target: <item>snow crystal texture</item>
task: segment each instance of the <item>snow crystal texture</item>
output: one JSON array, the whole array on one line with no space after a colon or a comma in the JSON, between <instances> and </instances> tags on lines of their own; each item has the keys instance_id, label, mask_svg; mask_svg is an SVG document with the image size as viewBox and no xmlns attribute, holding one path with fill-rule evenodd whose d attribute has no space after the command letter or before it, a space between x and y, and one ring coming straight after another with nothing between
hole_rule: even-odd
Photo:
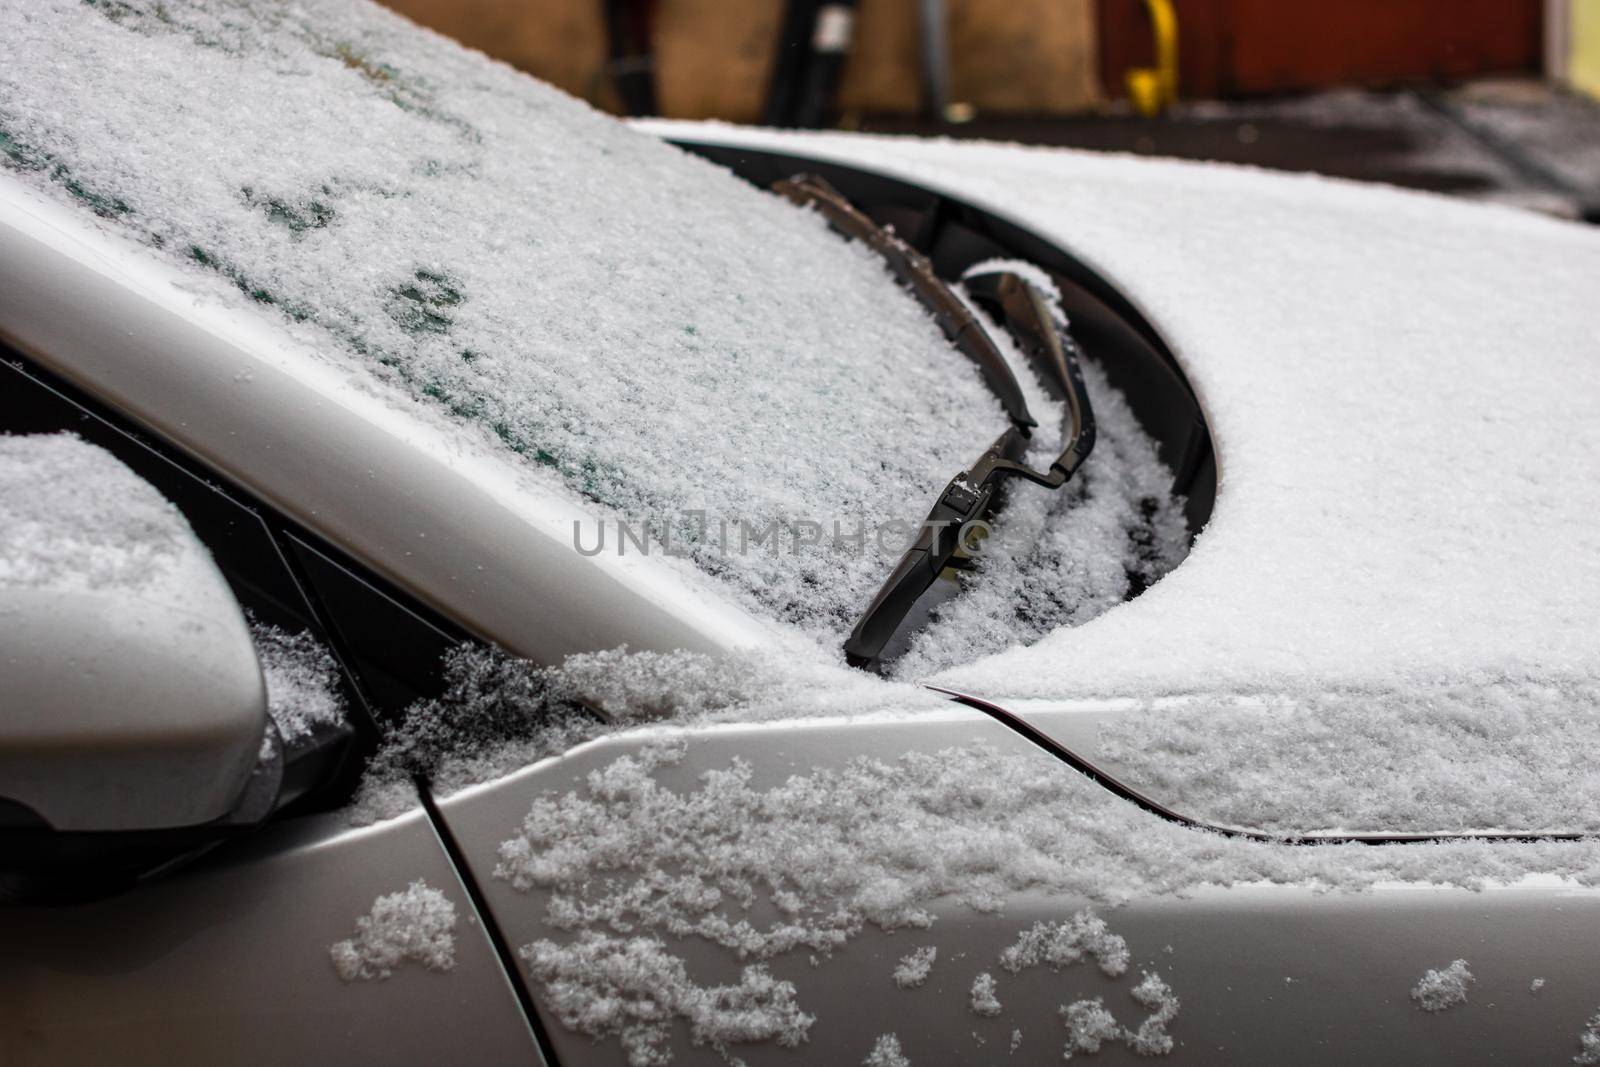
<instances>
[{"instance_id":1,"label":"snow crystal texture","mask_svg":"<svg viewBox=\"0 0 1600 1067\"><path fill-rule=\"evenodd\" d=\"M969 1006L975 1014L985 1017L998 1016L1004 1008L997 995L995 979L991 973L983 972L975 977L970 991Z\"/></svg>"},{"instance_id":2,"label":"snow crystal texture","mask_svg":"<svg viewBox=\"0 0 1600 1067\"><path fill-rule=\"evenodd\" d=\"M893 973L894 982L902 989L912 989L925 985L937 957L937 948L933 946L925 946L902 958L897 965Z\"/></svg>"},{"instance_id":3,"label":"snow crystal texture","mask_svg":"<svg viewBox=\"0 0 1600 1067\"><path fill-rule=\"evenodd\" d=\"M308 737L318 727L336 725L344 720L345 702L339 684L339 668L331 654L309 631L293 635L268 624L252 623L251 635L266 683L269 713L281 737L287 744Z\"/></svg>"},{"instance_id":4,"label":"snow crystal texture","mask_svg":"<svg viewBox=\"0 0 1600 1067\"><path fill-rule=\"evenodd\" d=\"M1429 1012L1439 1012L1467 1002L1468 986L1476 980L1470 971L1466 960L1458 959L1441 969L1429 969L1412 990L1410 995L1420 1009Z\"/></svg>"},{"instance_id":5,"label":"snow crystal texture","mask_svg":"<svg viewBox=\"0 0 1600 1067\"><path fill-rule=\"evenodd\" d=\"M1053 923L1037 922L1019 936L1016 942L1001 954L1000 965L1013 974L1029 967L1046 965L1057 970L1092 957L1107 976L1117 977L1126 972L1129 962L1129 952L1124 939L1110 931L1105 922L1093 913L1085 911L1077 913L1067 920Z\"/></svg>"},{"instance_id":6,"label":"snow crystal texture","mask_svg":"<svg viewBox=\"0 0 1600 1067\"><path fill-rule=\"evenodd\" d=\"M1600 1063L1600 1012L1596 1012L1587 1022L1583 1030L1579 1035L1581 1050L1578 1055L1574 1056L1572 1062L1583 1067L1594 1067Z\"/></svg>"},{"instance_id":7,"label":"snow crystal texture","mask_svg":"<svg viewBox=\"0 0 1600 1067\"><path fill-rule=\"evenodd\" d=\"M1104 1006L1102 998L1079 1000L1062 1007L1061 1015L1068 1032L1068 1036L1063 1058L1071 1059L1074 1053L1094 1054L1099 1052L1104 1043L1117 1040L1122 1035L1122 1028L1117 1022L1114 1015Z\"/></svg>"},{"instance_id":8,"label":"snow crystal texture","mask_svg":"<svg viewBox=\"0 0 1600 1067\"><path fill-rule=\"evenodd\" d=\"M0 586L61 590L134 590L158 585L194 542L186 520L162 495L108 452L69 433L49 435L0 436Z\"/></svg>"},{"instance_id":9,"label":"snow crystal texture","mask_svg":"<svg viewBox=\"0 0 1600 1067\"><path fill-rule=\"evenodd\" d=\"M456 906L441 892L418 879L406 889L378 897L368 914L357 919L355 936L331 945L330 956L337 975L345 981L388 978L405 962L415 962L432 971L449 971L455 964L453 931L457 923Z\"/></svg>"},{"instance_id":10,"label":"snow crystal texture","mask_svg":"<svg viewBox=\"0 0 1600 1067\"><path fill-rule=\"evenodd\" d=\"M890 1033L881 1035L876 1041L872 1050L863 1061L864 1067L910 1067L910 1059L904 1055L897 1034Z\"/></svg>"},{"instance_id":11,"label":"snow crystal texture","mask_svg":"<svg viewBox=\"0 0 1600 1067\"><path fill-rule=\"evenodd\" d=\"M511 773L612 731L667 720L678 726L694 723L753 722L832 715L904 715L944 708L945 701L924 689L805 659L777 660L761 651L715 656L683 652L669 654L620 650L572 656L556 667L539 666L492 649L464 645L448 655L443 666L445 686L440 696L410 705L369 762L351 816L359 825L400 814L417 803L412 781L421 774L440 796Z\"/></svg>"},{"instance_id":12,"label":"snow crystal texture","mask_svg":"<svg viewBox=\"0 0 1600 1067\"><path fill-rule=\"evenodd\" d=\"M686 1020L693 1045L709 1045L725 1055L731 1044L771 1040L789 1048L802 1043L815 1019L796 1008L794 984L772 978L761 965L744 966L737 985L704 987L691 981L683 960L670 952L659 939L619 937L590 932L568 946L542 940L523 948L520 953L533 976L544 983L547 1004L564 1025L596 1038L617 1035L632 1067L655 1067L672 1061L669 1042L675 1021Z\"/></svg>"},{"instance_id":13,"label":"snow crystal texture","mask_svg":"<svg viewBox=\"0 0 1600 1067\"><path fill-rule=\"evenodd\" d=\"M1157 973L1147 972L1129 992L1132 998L1150 1013L1135 1027L1131 1028L1118 1023L1114 1014L1105 1004L1102 997L1080 1000L1061 1007L1060 1013L1068 1034L1063 1059L1072 1059L1075 1053L1096 1054L1107 1043L1122 1042L1137 1055L1146 1057L1167 1055L1173 1050L1173 1041L1166 1029L1178 1013L1180 1002L1166 983Z\"/></svg>"},{"instance_id":14,"label":"snow crystal texture","mask_svg":"<svg viewBox=\"0 0 1600 1067\"><path fill-rule=\"evenodd\" d=\"M843 544L807 552L736 552L739 523L784 531L803 521L850 531L923 515L934 492L1005 426L999 406L968 362L870 251L832 235L822 220L527 77L416 28L374 4L313 0L291 7L257 1L130 0L107 4L47 0L0 9L0 165L35 187L76 204L188 272L209 296L256 307L358 378L478 432L485 445L616 515L672 532L674 543L745 603L835 637L849 628L893 560Z\"/></svg>"},{"instance_id":15,"label":"snow crystal texture","mask_svg":"<svg viewBox=\"0 0 1600 1067\"><path fill-rule=\"evenodd\" d=\"M1168 341L1205 407L1221 474L1214 514L1185 562L1142 596L1083 624L935 676L951 688L1002 701L1190 698L1194 713L1165 727L1158 707L1118 751L1146 754L1134 783L1224 821L1303 829L1342 825L1411 830L1466 828L1542 829L1600 825L1584 755L1600 744L1593 694L1600 668L1600 549L1593 522L1600 500L1600 309L1591 294L1600 270L1600 232L1524 212L1312 177L1010 146L817 135L801 138L805 151L915 179L997 209L1063 244L1129 294ZM751 146L796 146L796 139L756 130L656 126ZM1240 697L1267 700L1251 720L1210 732L1205 716L1235 708ZM1342 739L1316 701L1344 698L1361 736ZM1520 719L1539 736L1499 756ZM1335 742L1331 766L1314 758L1324 737ZM1365 756L1371 771L1346 776Z\"/></svg>"}]
</instances>

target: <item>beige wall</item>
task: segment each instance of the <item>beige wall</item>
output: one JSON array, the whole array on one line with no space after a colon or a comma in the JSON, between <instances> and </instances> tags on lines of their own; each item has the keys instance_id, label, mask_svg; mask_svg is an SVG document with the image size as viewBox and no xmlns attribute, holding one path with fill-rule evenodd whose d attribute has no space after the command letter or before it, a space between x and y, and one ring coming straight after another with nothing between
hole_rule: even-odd
<instances>
[{"instance_id":1,"label":"beige wall","mask_svg":"<svg viewBox=\"0 0 1600 1067\"><path fill-rule=\"evenodd\" d=\"M947 0L953 99L994 111L1065 112L1089 107L1098 101L1093 0ZM661 107L671 116L751 121L760 114L782 7L781 0L659 0L655 39ZM518 66L600 106L614 109L616 100L602 74L606 48L598 0L387 0L388 5L427 25ZM840 91L840 106L851 111L914 112L921 102L916 0L859 0L854 47Z\"/></svg>"},{"instance_id":2,"label":"beige wall","mask_svg":"<svg viewBox=\"0 0 1600 1067\"><path fill-rule=\"evenodd\" d=\"M1600 0L1570 0L1570 54L1568 60L1567 75L1571 85L1600 99Z\"/></svg>"}]
</instances>

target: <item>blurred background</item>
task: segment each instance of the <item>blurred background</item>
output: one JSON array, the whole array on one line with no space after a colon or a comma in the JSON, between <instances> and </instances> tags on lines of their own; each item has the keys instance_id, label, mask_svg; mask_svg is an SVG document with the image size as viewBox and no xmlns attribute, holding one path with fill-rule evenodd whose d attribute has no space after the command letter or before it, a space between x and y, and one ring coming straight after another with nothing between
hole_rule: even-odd
<instances>
[{"instance_id":1,"label":"blurred background","mask_svg":"<svg viewBox=\"0 0 1600 1067\"><path fill-rule=\"evenodd\" d=\"M1516 204L1600 223L1600 0L818 0L385 0L404 14L618 114L990 139L1238 162L1385 182Z\"/></svg>"}]
</instances>

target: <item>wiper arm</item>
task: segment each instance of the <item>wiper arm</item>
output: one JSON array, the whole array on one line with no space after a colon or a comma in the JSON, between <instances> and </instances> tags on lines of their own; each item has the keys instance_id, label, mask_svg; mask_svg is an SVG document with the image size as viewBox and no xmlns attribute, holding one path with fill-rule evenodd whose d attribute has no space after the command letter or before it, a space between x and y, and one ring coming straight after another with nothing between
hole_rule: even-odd
<instances>
[{"instance_id":1,"label":"wiper arm","mask_svg":"<svg viewBox=\"0 0 1600 1067\"><path fill-rule=\"evenodd\" d=\"M773 189L801 206L815 206L838 232L878 250L898 279L927 308L956 347L974 361L1012 423L975 462L946 485L911 544L860 618L843 647L850 664L865 667L873 665L915 604L962 552L961 532L968 523L994 515L1001 503L1002 479L1015 476L1055 490L1066 483L1092 451L1095 437L1092 409L1071 338L1058 328L1043 294L1014 272L996 271L967 277L967 286L974 299L997 312L1048 388L1064 405L1063 451L1045 472L1022 463L1031 429L1036 426L1014 375L982 323L934 272L928 259L890 231L879 227L822 179L804 174L775 183Z\"/></svg>"},{"instance_id":2,"label":"wiper arm","mask_svg":"<svg viewBox=\"0 0 1600 1067\"><path fill-rule=\"evenodd\" d=\"M965 286L977 302L993 307L1039 375L1046 389L1064 405L1063 450L1045 474L1022 466L1007 467L1008 471L1055 490L1067 482L1093 450L1096 432L1092 409L1077 357L1077 345L1057 322L1045 297L1033 285L1014 272L999 270L966 276Z\"/></svg>"},{"instance_id":3,"label":"wiper arm","mask_svg":"<svg viewBox=\"0 0 1600 1067\"><path fill-rule=\"evenodd\" d=\"M799 205L815 207L841 235L861 241L881 255L900 283L911 291L931 314L948 339L978 366L987 384L996 395L1013 423L1031 428L1035 425L1014 375L981 323L937 275L928 259L891 231L881 228L820 177L802 174L773 183L773 190Z\"/></svg>"}]
</instances>

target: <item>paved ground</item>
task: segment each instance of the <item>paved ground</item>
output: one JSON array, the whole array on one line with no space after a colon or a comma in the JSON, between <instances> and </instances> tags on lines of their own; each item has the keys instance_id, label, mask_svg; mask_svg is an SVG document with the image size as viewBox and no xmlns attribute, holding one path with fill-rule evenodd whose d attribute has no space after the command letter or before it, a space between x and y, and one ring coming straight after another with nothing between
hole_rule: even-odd
<instances>
[{"instance_id":1,"label":"paved ground","mask_svg":"<svg viewBox=\"0 0 1600 1067\"><path fill-rule=\"evenodd\" d=\"M1252 164L1276 169L1302 170L1502 201L1600 223L1600 103L1554 91L1533 82L1483 82L1455 90L1382 93L1348 90L1268 101L1188 103L1166 118L1152 120L1117 114L1062 118L987 117L957 124L894 117L868 118L860 123L862 130L994 139Z\"/></svg>"}]
</instances>

